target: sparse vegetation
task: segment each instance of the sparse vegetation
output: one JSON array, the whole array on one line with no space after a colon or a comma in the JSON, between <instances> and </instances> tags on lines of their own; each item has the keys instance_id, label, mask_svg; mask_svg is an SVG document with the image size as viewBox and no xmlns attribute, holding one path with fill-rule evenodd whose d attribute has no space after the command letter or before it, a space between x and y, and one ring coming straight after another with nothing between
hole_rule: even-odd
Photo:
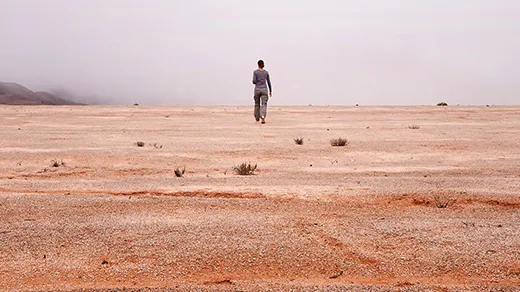
<instances>
[{"instance_id":1,"label":"sparse vegetation","mask_svg":"<svg viewBox=\"0 0 520 292\"><path fill-rule=\"evenodd\" d=\"M65 164L62 159L61 161L58 160L52 160L51 162L51 166L54 167L66 166L65 165Z\"/></svg>"},{"instance_id":2,"label":"sparse vegetation","mask_svg":"<svg viewBox=\"0 0 520 292\"><path fill-rule=\"evenodd\" d=\"M407 128L412 129L420 129L420 126L416 125L411 125Z\"/></svg>"},{"instance_id":3,"label":"sparse vegetation","mask_svg":"<svg viewBox=\"0 0 520 292\"><path fill-rule=\"evenodd\" d=\"M341 138L333 139L330 142L332 146L339 147L348 145L349 143L347 139L343 138L339 137Z\"/></svg>"},{"instance_id":4,"label":"sparse vegetation","mask_svg":"<svg viewBox=\"0 0 520 292\"><path fill-rule=\"evenodd\" d=\"M139 106L139 104L138 103L134 103L134 106Z\"/></svg>"},{"instance_id":5,"label":"sparse vegetation","mask_svg":"<svg viewBox=\"0 0 520 292\"><path fill-rule=\"evenodd\" d=\"M298 145L303 145L303 141L304 142L302 137L297 137L299 138L294 138L294 142Z\"/></svg>"},{"instance_id":6,"label":"sparse vegetation","mask_svg":"<svg viewBox=\"0 0 520 292\"><path fill-rule=\"evenodd\" d=\"M155 142L156 143L148 143L148 145L157 149L162 149L163 145ZM138 141L134 143L134 144L139 147L143 147L147 144L146 143L142 141Z\"/></svg>"},{"instance_id":7,"label":"sparse vegetation","mask_svg":"<svg viewBox=\"0 0 520 292\"><path fill-rule=\"evenodd\" d=\"M183 177L183 176L185 172L185 167L183 167L182 170L178 168L174 170L174 172L177 178L178 177Z\"/></svg>"},{"instance_id":8,"label":"sparse vegetation","mask_svg":"<svg viewBox=\"0 0 520 292\"><path fill-rule=\"evenodd\" d=\"M447 208L447 207L452 205L455 201L455 199L451 199L451 198L444 195L435 194L437 195L433 195L433 200L437 208Z\"/></svg>"},{"instance_id":9,"label":"sparse vegetation","mask_svg":"<svg viewBox=\"0 0 520 292\"><path fill-rule=\"evenodd\" d=\"M257 169L257 165L252 166L251 163L243 163L241 164L233 167L233 171L234 170L236 174L241 175L253 175L255 170Z\"/></svg>"},{"instance_id":10,"label":"sparse vegetation","mask_svg":"<svg viewBox=\"0 0 520 292\"><path fill-rule=\"evenodd\" d=\"M447 106L449 105L445 102L441 102L437 103L437 106Z\"/></svg>"}]
</instances>

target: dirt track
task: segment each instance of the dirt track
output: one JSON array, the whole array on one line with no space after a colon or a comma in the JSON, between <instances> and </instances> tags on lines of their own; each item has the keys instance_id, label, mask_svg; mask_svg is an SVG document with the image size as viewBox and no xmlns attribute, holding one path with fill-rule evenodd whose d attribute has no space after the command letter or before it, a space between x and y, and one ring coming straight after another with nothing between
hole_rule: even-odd
<instances>
[{"instance_id":1,"label":"dirt track","mask_svg":"<svg viewBox=\"0 0 520 292\"><path fill-rule=\"evenodd\" d=\"M407 290L494 290L517 291L520 282L520 107L270 107L267 125L254 123L250 107L43 107L0 106L0 290L64 290L108 288L253 291L260 290L365 290L370 291ZM233 175L232 166L243 162L258 163L258 172L253 176ZM346 137L351 143L345 147L331 147L329 139ZM173 169L187 167L184 179L175 177ZM301 147L293 142L294 137L305 137ZM64 161L64 165L52 167L52 160ZM146 141L145 147L135 146L136 141ZM446 202L448 208L437 208L437 204Z\"/></svg>"}]
</instances>

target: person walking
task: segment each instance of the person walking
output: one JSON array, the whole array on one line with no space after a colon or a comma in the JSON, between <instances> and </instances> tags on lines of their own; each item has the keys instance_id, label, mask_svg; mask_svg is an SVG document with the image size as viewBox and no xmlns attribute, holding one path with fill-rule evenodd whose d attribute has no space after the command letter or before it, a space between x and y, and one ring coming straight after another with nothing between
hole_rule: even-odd
<instances>
[{"instance_id":1,"label":"person walking","mask_svg":"<svg viewBox=\"0 0 520 292\"><path fill-rule=\"evenodd\" d=\"M265 124L265 120L267 112L267 104L269 97L272 97L272 90L270 78L269 74L264 68L265 65L263 60L257 61L258 69L253 72L253 84L255 85L254 94L255 107L254 110L254 116L257 122L261 120L261 124Z\"/></svg>"}]
</instances>

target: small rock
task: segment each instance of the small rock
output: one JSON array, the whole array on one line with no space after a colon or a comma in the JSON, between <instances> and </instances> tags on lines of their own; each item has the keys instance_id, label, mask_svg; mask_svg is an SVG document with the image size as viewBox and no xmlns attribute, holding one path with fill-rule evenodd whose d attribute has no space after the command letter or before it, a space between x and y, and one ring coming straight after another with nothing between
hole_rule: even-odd
<instances>
[{"instance_id":1,"label":"small rock","mask_svg":"<svg viewBox=\"0 0 520 292\"><path fill-rule=\"evenodd\" d=\"M108 261L104 260L103 260L101 264L104 265L108 264Z\"/></svg>"},{"instance_id":2,"label":"small rock","mask_svg":"<svg viewBox=\"0 0 520 292\"><path fill-rule=\"evenodd\" d=\"M343 271L340 271L336 273L333 275L329 276L329 279L334 279L340 277L343 273Z\"/></svg>"}]
</instances>

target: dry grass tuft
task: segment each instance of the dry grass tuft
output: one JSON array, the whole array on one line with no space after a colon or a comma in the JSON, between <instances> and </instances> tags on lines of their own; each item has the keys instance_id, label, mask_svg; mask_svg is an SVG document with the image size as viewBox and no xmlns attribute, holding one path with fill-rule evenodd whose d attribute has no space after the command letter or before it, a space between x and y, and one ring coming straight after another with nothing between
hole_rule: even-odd
<instances>
[{"instance_id":1,"label":"dry grass tuft","mask_svg":"<svg viewBox=\"0 0 520 292\"><path fill-rule=\"evenodd\" d=\"M436 207L439 208L446 208L449 206L453 205L453 202L454 204L456 200L449 197L445 195L436 194L432 196L432 197Z\"/></svg>"},{"instance_id":2,"label":"dry grass tuft","mask_svg":"<svg viewBox=\"0 0 520 292\"><path fill-rule=\"evenodd\" d=\"M257 165L252 166L251 163L243 163L241 164L233 167L233 171L234 170L236 174L241 175L253 175L255 170L257 169Z\"/></svg>"},{"instance_id":3,"label":"dry grass tuft","mask_svg":"<svg viewBox=\"0 0 520 292\"><path fill-rule=\"evenodd\" d=\"M185 167L183 167L182 170L178 168L174 170L174 172L177 178L178 177L183 177L183 176L185 172Z\"/></svg>"},{"instance_id":4,"label":"dry grass tuft","mask_svg":"<svg viewBox=\"0 0 520 292\"><path fill-rule=\"evenodd\" d=\"M336 139L332 139L330 142L332 146L338 147L345 146L349 144L349 141L347 139L343 138L338 138Z\"/></svg>"},{"instance_id":5,"label":"dry grass tuft","mask_svg":"<svg viewBox=\"0 0 520 292\"><path fill-rule=\"evenodd\" d=\"M294 142L298 145L303 145L304 141L302 137L297 137L299 138L294 138Z\"/></svg>"},{"instance_id":6,"label":"dry grass tuft","mask_svg":"<svg viewBox=\"0 0 520 292\"><path fill-rule=\"evenodd\" d=\"M407 128L412 129L420 129L420 126L416 125L411 125Z\"/></svg>"}]
</instances>

